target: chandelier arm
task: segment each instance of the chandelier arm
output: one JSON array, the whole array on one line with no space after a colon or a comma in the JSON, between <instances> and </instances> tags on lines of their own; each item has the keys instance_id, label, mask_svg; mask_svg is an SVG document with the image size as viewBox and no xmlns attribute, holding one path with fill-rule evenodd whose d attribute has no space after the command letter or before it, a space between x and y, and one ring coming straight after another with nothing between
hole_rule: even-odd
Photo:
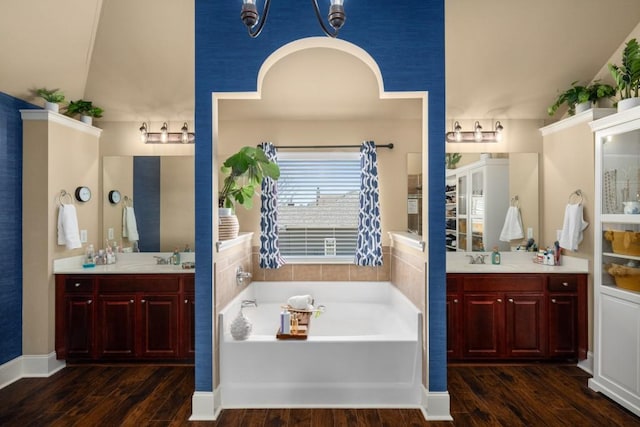
<instances>
[{"instance_id":1,"label":"chandelier arm","mask_svg":"<svg viewBox=\"0 0 640 427\"><path fill-rule=\"evenodd\" d=\"M318 0L311 0L312 4L313 4L315 13L318 21L324 33L328 36L332 38L336 38L338 35L338 30L330 31L325 24L320 13L319 8L317 1Z\"/></svg>"},{"instance_id":2,"label":"chandelier arm","mask_svg":"<svg viewBox=\"0 0 640 427\"><path fill-rule=\"evenodd\" d=\"M248 33L251 38L255 38L259 36L267 20L268 15L270 8L270 4L271 0L265 0L262 15L259 20L257 26L248 28ZM255 31L252 29L255 28Z\"/></svg>"}]
</instances>

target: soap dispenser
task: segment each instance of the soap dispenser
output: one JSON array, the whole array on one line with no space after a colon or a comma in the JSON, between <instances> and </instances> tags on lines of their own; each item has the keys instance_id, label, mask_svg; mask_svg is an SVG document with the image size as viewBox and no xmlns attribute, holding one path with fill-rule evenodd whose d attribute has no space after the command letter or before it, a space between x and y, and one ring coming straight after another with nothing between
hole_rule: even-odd
<instances>
[{"instance_id":1,"label":"soap dispenser","mask_svg":"<svg viewBox=\"0 0 640 427\"><path fill-rule=\"evenodd\" d=\"M494 247L491 256L491 260L492 264L497 265L499 265L501 262L501 257L500 252L499 252L497 247Z\"/></svg>"}]
</instances>

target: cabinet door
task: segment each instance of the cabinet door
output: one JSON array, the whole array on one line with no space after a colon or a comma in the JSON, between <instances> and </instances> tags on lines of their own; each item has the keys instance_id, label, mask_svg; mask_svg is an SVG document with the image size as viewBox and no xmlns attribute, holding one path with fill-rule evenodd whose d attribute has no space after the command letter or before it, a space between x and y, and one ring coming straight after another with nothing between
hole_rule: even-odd
<instances>
[{"instance_id":1,"label":"cabinet door","mask_svg":"<svg viewBox=\"0 0 640 427\"><path fill-rule=\"evenodd\" d=\"M461 358L461 347L462 331L461 327L462 319L462 305L460 297L457 293L448 293L446 298L447 308L447 357L453 359Z\"/></svg>"},{"instance_id":2,"label":"cabinet door","mask_svg":"<svg viewBox=\"0 0 640 427\"><path fill-rule=\"evenodd\" d=\"M546 336L545 319L543 307L544 303L544 297L542 294L538 295L529 295L525 294L507 293L506 298L506 357L532 357L539 358L545 356L546 343Z\"/></svg>"},{"instance_id":3,"label":"cabinet door","mask_svg":"<svg viewBox=\"0 0 640 427\"><path fill-rule=\"evenodd\" d=\"M503 340L504 334L504 298L502 294L498 293L475 294L469 293L464 296L464 342L463 357L478 358L497 357L502 355L504 346Z\"/></svg>"},{"instance_id":4,"label":"cabinet door","mask_svg":"<svg viewBox=\"0 0 640 427\"><path fill-rule=\"evenodd\" d=\"M99 297L98 325L98 329L100 336L98 342L98 356L101 358L130 358L135 356L135 328L136 324L135 317L136 312L135 307L136 297L134 293L130 295L103 295Z\"/></svg>"},{"instance_id":5,"label":"cabinet door","mask_svg":"<svg viewBox=\"0 0 640 427\"><path fill-rule=\"evenodd\" d=\"M158 295L144 294L140 300L139 305L141 312L141 324L142 330L140 334L141 347L140 350L140 356L146 358L177 358L179 353L178 338L178 303L179 299L177 295Z\"/></svg>"},{"instance_id":6,"label":"cabinet door","mask_svg":"<svg viewBox=\"0 0 640 427\"><path fill-rule=\"evenodd\" d=\"M577 333L578 329L577 322L577 295L550 294L548 307L549 319L548 329L549 337L549 356L563 358L577 356L577 348L578 340Z\"/></svg>"},{"instance_id":7,"label":"cabinet door","mask_svg":"<svg viewBox=\"0 0 640 427\"><path fill-rule=\"evenodd\" d=\"M195 294L186 294L183 303L183 326L181 331L182 341L183 357L191 359L195 357Z\"/></svg>"},{"instance_id":8,"label":"cabinet door","mask_svg":"<svg viewBox=\"0 0 640 427\"><path fill-rule=\"evenodd\" d=\"M68 358L91 358L93 354L94 344L94 306L91 293L86 295L75 295L65 297L66 331L65 341L66 353Z\"/></svg>"}]
</instances>

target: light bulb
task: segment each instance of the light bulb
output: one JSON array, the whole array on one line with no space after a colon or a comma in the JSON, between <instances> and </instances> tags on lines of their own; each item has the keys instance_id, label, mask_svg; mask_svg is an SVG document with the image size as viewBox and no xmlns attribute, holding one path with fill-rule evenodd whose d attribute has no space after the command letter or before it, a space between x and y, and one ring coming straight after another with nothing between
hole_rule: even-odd
<instances>
[{"instance_id":1,"label":"light bulb","mask_svg":"<svg viewBox=\"0 0 640 427\"><path fill-rule=\"evenodd\" d=\"M454 131L455 141L457 142L461 142L462 140L462 128L460 124L456 121L454 125Z\"/></svg>"},{"instance_id":2,"label":"light bulb","mask_svg":"<svg viewBox=\"0 0 640 427\"><path fill-rule=\"evenodd\" d=\"M160 139L162 143L167 143L169 138L168 131L168 126L166 122L164 122L162 127L161 128L161 134Z\"/></svg>"},{"instance_id":3,"label":"light bulb","mask_svg":"<svg viewBox=\"0 0 640 427\"><path fill-rule=\"evenodd\" d=\"M483 138L482 127L479 123L480 122L476 121L474 127L474 138L476 142L481 142Z\"/></svg>"},{"instance_id":4,"label":"light bulb","mask_svg":"<svg viewBox=\"0 0 640 427\"><path fill-rule=\"evenodd\" d=\"M140 132L140 138L142 143L147 143L148 139L148 135L147 126L145 122L143 122L142 126L139 128Z\"/></svg>"},{"instance_id":5,"label":"light bulb","mask_svg":"<svg viewBox=\"0 0 640 427\"><path fill-rule=\"evenodd\" d=\"M504 129L500 122L501 121L497 121L495 127L495 133L496 141L500 142L501 140L502 142L503 134L503 129Z\"/></svg>"},{"instance_id":6,"label":"light bulb","mask_svg":"<svg viewBox=\"0 0 640 427\"><path fill-rule=\"evenodd\" d=\"M182 134L181 137L181 141L183 144L187 144L189 141L189 136L187 122L186 124L186 121L181 129Z\"/></svg>"}]
</instances>

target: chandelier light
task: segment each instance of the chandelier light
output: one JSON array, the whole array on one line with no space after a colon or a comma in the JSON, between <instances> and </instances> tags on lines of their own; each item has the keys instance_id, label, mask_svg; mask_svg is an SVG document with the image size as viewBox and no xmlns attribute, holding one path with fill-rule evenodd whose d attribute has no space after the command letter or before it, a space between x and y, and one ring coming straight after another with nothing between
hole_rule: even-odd
<instances>
[{"instance_id":1,"label":"chandelier light","mask_svg":"<svg viewBox=\"0 0 640 427\"><path fill-rule=\"evenodd\" d=\"M247 28L250 37L255 38L260 34L266 22L270 8L271 0L265 0L261 19L257 8L257 0L243 0L243 5L241 11L241 20ZM344 0L331 0L327 19L331 28L328 27L321 17L317 0L311 0L317 19L324 33L329 37L336 38L340 29L344 24L346 17L344 9Z\"/></svg>"},{"instance_id":2,"label":"chandelier light","mask_svg":"<svg viewBox=\"0 0 640 427\"><path fill-rule=\"evenodd\" d=\"M493 131L484 131L478 120L475 123L472 131L463 131L461 126L458 121L455 121L452 131L446 133L446 142L475 142L479 143L492 142L500 142L502 139L504 127L501 125L500 121L496 121Z\"/></svg>"},{"instance_id":3,"label":"chandelier light","mask_svg":"<svg viewBox=\"0 0 640 427\"><path fill-rule=\"evenodd\" d=\"M189 132L187 123L185 122L179 132L169 132L167 122L164 122L159 132L149 132L146 122L143 122L140 128L139 127L141 141L144 143L159 143L163 144L168 143L174 143L191 144L195 143L195 133Z\"/></svg>"}]
</instances>

